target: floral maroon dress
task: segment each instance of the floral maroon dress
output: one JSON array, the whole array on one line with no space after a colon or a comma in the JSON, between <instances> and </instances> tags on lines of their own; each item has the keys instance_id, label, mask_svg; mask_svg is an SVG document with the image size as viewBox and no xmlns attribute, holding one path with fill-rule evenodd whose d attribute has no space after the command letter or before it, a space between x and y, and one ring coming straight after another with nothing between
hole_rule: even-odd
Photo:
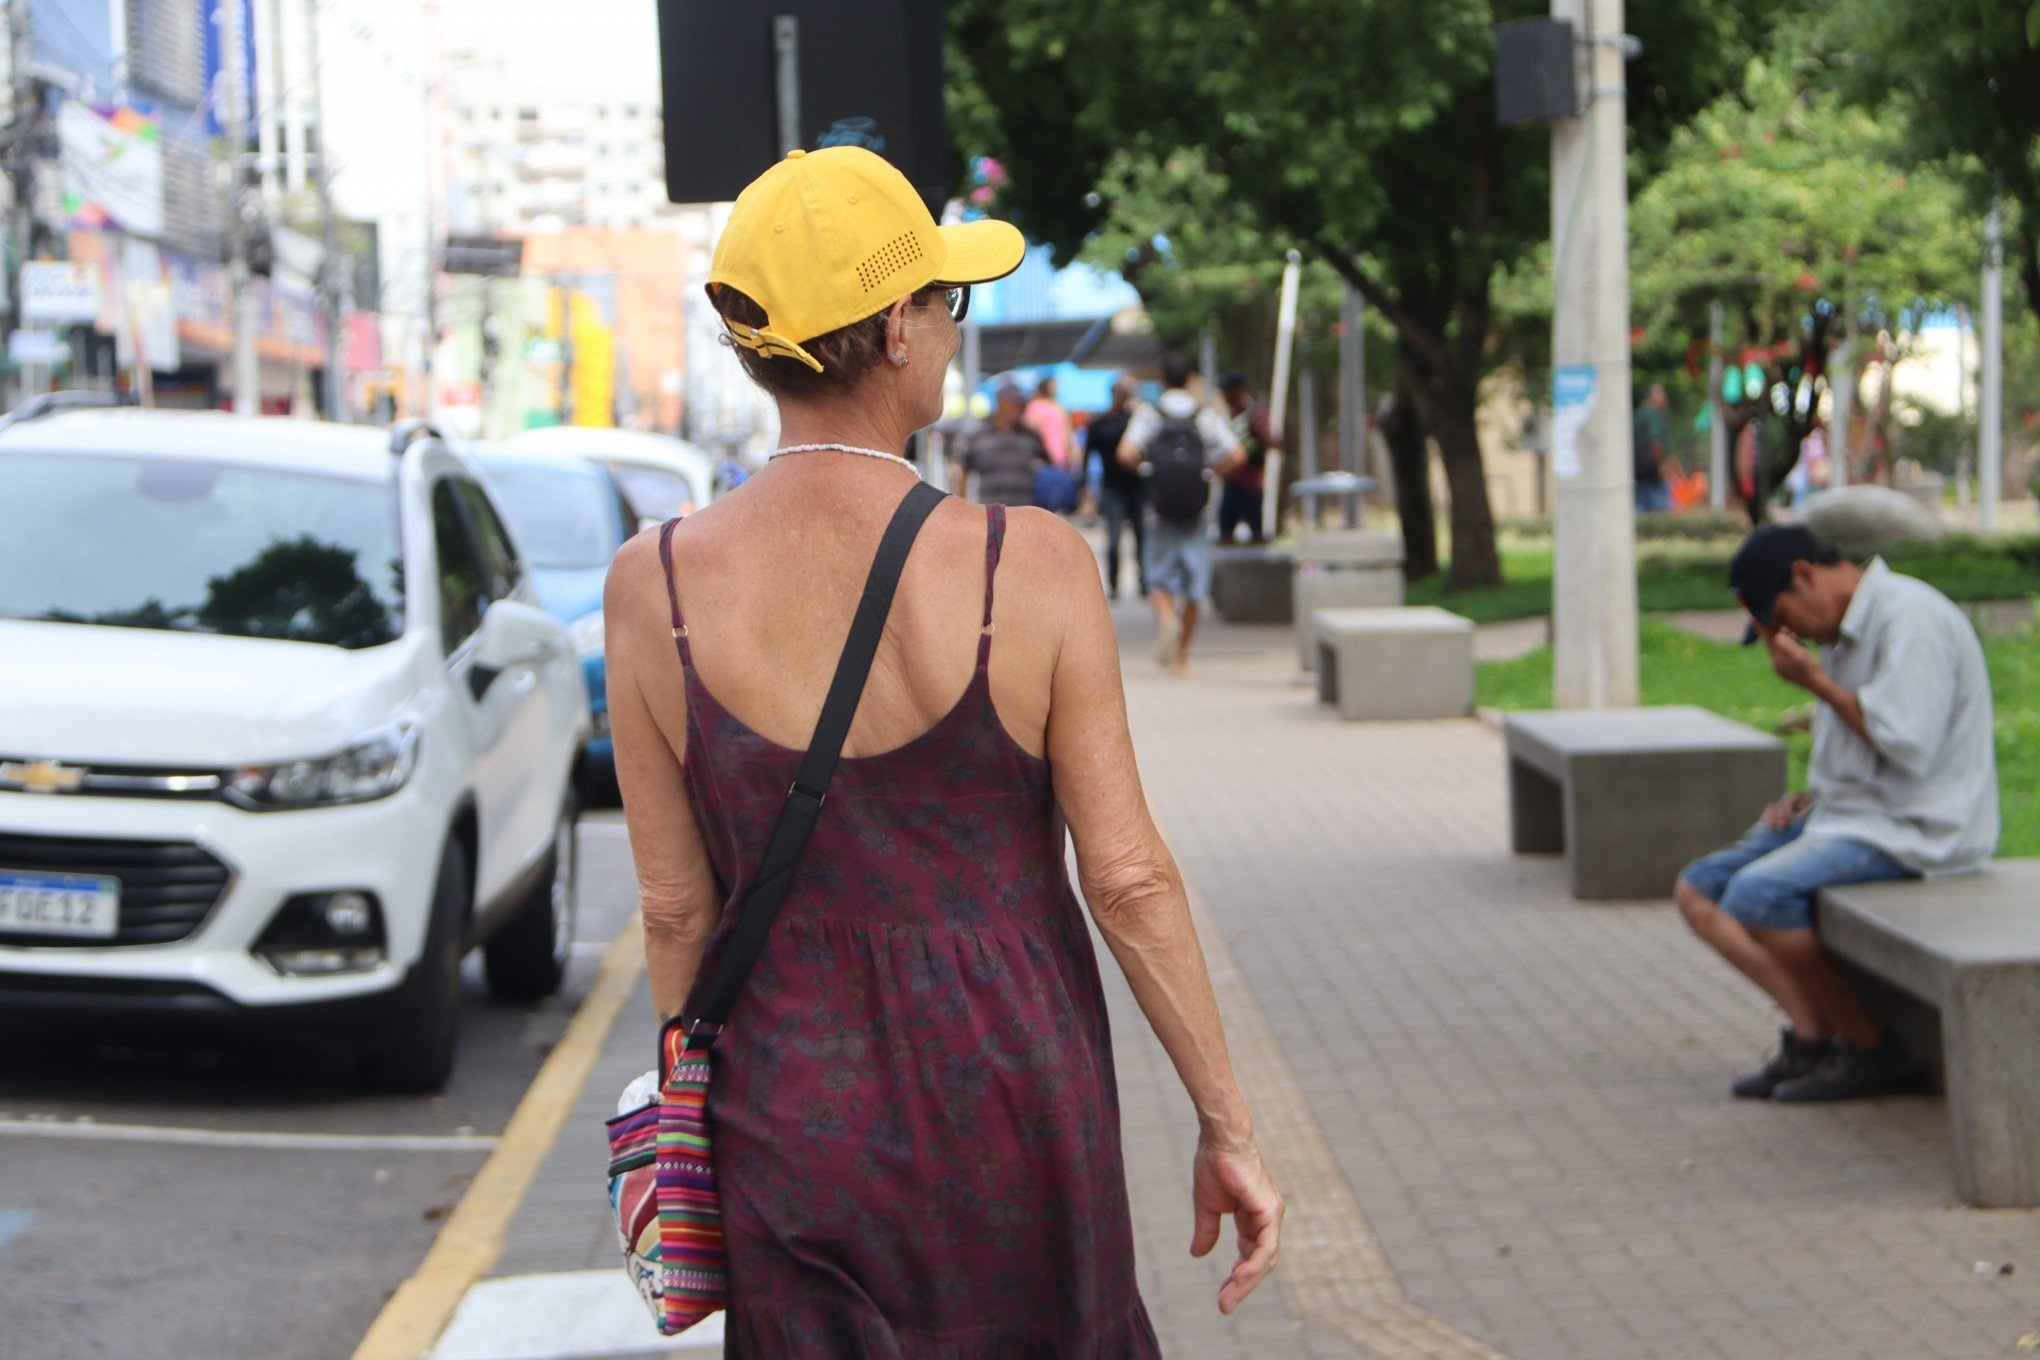
<instances>
[{"instance_id":1,"label":"floral maroon dress","mask_svg":"<svg viewBox=\"0 0 2040 1360\"><path fill-rule=\"evenodd\" d=\"M843 760L767 945L717 1045L710 1105L730 1270L726 1355L756 1360L1142 1360L1161 1354L1137 1287L1107 1017L1090 937L1064 868L1065 829L1045 761L1022 750L1004 730L988 691L992 593L1005 527L1003 507L988 507L985 614L974 677L956 706L923 735L887 753ZM676 628L690 706L685 785L721 882L739 891L757 865L802 754L766 739L732 717L694 673L684 622ZM730 923L727 915L698 976L711 976Z\"/></svg>"}]
</instances>

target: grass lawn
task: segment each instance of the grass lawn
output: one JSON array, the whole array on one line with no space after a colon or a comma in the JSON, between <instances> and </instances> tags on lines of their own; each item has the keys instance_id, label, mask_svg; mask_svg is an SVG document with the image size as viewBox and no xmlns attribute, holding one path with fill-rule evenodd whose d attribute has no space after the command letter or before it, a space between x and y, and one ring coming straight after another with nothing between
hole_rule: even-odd
<instances>
[{"instance_id":1,"label":"grass lawn","mask_svg":"<svg viewBox=\"0 0 2040 1360\"><path fill-rule=\"evenodd\" d=\"M1640 683L1643 704L1694 704L1782 737L1787 744L1791 787L1803 787L1810 746L1810 696L1775 677L1762 650L1703 640L1657 619L1641 620ZM2002 831L1999 856L2040 856L2040 627L1983 638L1994 696ZM1541 709L1552 705L1552 654L1548 646L1513 660L1481 663L1477 667L1477 703L1502 709Z\"/></svg>"},{"instance_id":2,"label":"grass lawn","mask_svg":"<svg viewBox=\"0 0 2040 1360\"><path fill-rule=\"evenodd\" d=\"M1991 541L1953 534L1939 542L1896 550L1885 556L1894 569L1927 581L1956 601L2013 599L2040 594L2040 538ZM1639 606L1645 612L1736 607L1725 581L1727 563L1740 539L1734 537L1711 539L1643 537L1637 546ZM1439 605L1480 623L1547 614L1551 608L1552 548L1549 535L1505 535L1500 546L1504 579L1502 586L1453 593L1445 591L1443 574L1408 586L1405 603Z\"/></svg>"}]
</instances>

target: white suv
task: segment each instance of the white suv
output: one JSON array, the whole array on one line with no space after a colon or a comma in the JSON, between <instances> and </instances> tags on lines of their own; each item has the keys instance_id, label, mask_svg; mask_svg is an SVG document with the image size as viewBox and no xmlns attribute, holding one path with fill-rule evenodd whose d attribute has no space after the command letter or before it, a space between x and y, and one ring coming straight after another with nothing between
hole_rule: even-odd
<instances>
[{"instance_id":1,"label":"white suv","mask_svg":"<svg viewBox=\"0 0 2040 1360\"><path fill-rule=\"evenodd\" d=\"M56 408L44 400L0 425L0 1008L313 1025L361 1047L381 1084L425 1091L443 1086L456 1050L461 957L479 943L493 991L534 1000L559 986L572 933L576 767L590 734L581 665L561 625L537 607L514 543L472 466L417 421L388 430L218 415Z\"/></svg>"}]
</instances>

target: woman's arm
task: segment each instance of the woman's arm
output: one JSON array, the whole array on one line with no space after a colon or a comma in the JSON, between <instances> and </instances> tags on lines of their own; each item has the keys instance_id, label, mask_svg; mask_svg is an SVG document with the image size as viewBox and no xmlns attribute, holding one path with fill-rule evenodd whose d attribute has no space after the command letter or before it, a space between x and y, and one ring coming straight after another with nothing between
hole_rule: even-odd
<instances>
[{"instance_id":1,"label":"woman's arm","mask_svg":"<svg viewBox=\"0 0 2040 1360\"><path fill-rule=\"evenodd\" d=\"M1057 574L1067 609L1052 684L1047 745L1056 794L1073 836L1083 894L1101 933L1190 1096L1201 1128L1195 1172L1196 1226L1191 1251L1201 1257L1217 1242L1220 1215L1233 1213L1240 1237L1240 1257L1220 1294L1220 1310L1230 1313L1274 1265L1282 1202L1260 1161L1250 1117L1236 1085L1207 968L1194 928L1182 877L1149 812L1138 774L1127 722L1116 639L1090 547L1073 531L1059 527Z\"/></svg>"},{"instance_id":2,"label":"woman's arm","mask_svg":"<svg viewBox=\"0 0 2040 1360\"><path fill-rule=\"evenodd\" d=\"M661 1023L680 1012L723 908L719 888L681 778L686 736L684 710L663 726L644 696L647 690L684 697L685 691L671 632L655 531L647 531L629 542L613 562L605 588L606 688L616 764L638 884L652 997Z\"/></svg>"}]
</instances>

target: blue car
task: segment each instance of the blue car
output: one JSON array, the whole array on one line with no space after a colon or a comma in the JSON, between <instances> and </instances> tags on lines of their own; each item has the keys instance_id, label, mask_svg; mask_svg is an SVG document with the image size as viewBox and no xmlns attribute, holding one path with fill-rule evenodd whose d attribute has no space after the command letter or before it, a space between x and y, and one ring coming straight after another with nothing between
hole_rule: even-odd
<instances>
[{"instance_id":1,"label":"blue car","mask_svg":"<svg viewBox=\"0 0 2040 1360\"><path fill-rule=\"evenodd\" d=\"M636 531L637 519L608 470L575 454L524 449L505 443L481 443L467 446L503 510L529 566L540 605L565 625L580 659L590 699L594 735L587 746L581 792L584 806L616 802L614 753L607 710L602 602L607 569L618 548Z\"/></svg>"}]
</instances>

